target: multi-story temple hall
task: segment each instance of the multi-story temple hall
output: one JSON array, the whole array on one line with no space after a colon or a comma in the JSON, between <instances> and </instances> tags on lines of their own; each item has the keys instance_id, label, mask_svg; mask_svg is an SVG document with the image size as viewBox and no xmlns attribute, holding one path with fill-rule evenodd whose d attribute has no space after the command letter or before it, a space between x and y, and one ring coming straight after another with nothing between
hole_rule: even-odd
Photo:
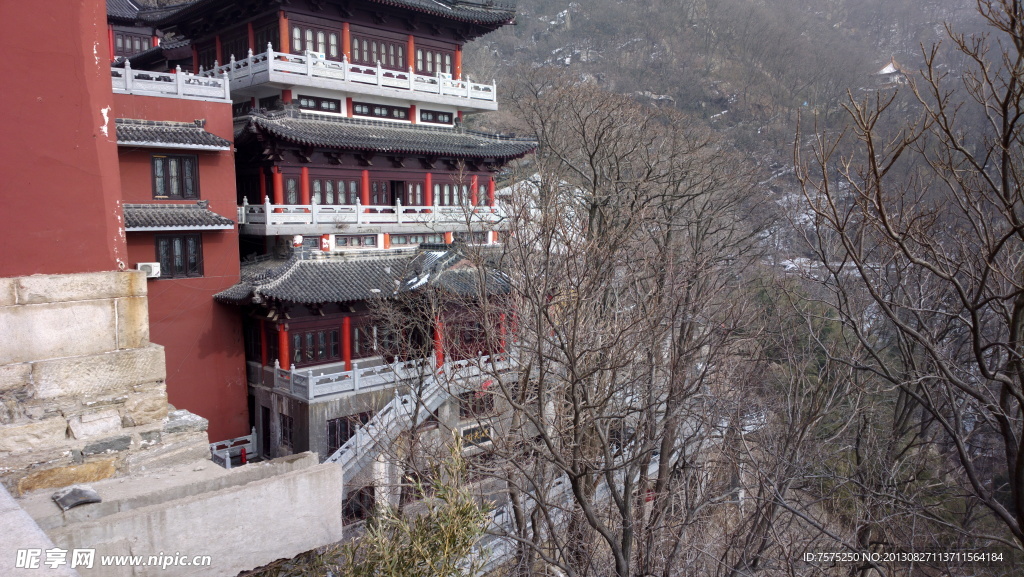
<instances>
[{"instance_id":1,"label":"multi-story temple hall","mask_svg":"<svg viewBox=\"0 0 1024 577\"><path fill-rule=\"evenodd\" d=\"M153 9L127 0L107 0L108 28L116 106L115 111L130 267L148 270L153 340L167 347L169 401L209 419L212 442L247 437L262 458L309 451L343 463L352 519L361 516L375 496L372 447L401 429L388 411L406 401L411 381L433 373L459 374L466 395L427 382L422 419L458 429L480 424L482 373L469 367L499 352L478 341L481 330L466 311L474 297L468 275L491 275L486 291L508 291L499 274L465 258L466 252L501 245L505 232L503 208L495 200L496 175L507 163L533 151L535 141L465 130L466 116L498 109L496 85L469 79L463 72L464 43L513 22L514 6L485 0L207 0ZM418 334L415 351L394 351L372 302L430 292L461 296L464 305L438 311Z\"/></svg>"}]
</instances>

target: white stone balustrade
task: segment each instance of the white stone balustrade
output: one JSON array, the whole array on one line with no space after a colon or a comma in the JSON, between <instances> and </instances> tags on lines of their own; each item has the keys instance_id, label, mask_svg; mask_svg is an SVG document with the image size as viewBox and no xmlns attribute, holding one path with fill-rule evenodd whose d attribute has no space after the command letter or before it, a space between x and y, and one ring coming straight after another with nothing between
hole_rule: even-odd
<instances>
[{"instance_id":1,"label":"white stone balustrade","mask_svg":"<svg viewBox=\"0 0 1024 577\"><path fill-rule=\"evenodd\" d=\"M432 359L419 359L390 363L377 362L367 366L359 366L360 362L355 360L353 370L344 370L344 363L300 369L284 369L276 360L273 372L273 386L307 401L334 394L392 387L402 382L423 378L432 378L435 374ZM476 359L446 362L439 372L449 376L469 377L481 375L480 367L491 366L490 357L485 356ZM507 365L507 361L501 361L502 366Z\"/></svg>"},{"instance_id":2,"label":"white stone balustrade","mask_svg":"<svg viewBox=\"0 0 1024 577\"><path fill-rule=\"evenodd\" d=\"M231 103L230 92L230 85L226 77L217 77L210 75L203 76L182 72L179 65L174 72L169 73L135 70L130 67L130 62L126 61L123 68L111 67L113 92L123 94L176 98Z\"/></svg>"},{"instance_id":3,"label":"white stone balustrade","mask_svg":"<svg viewBox=\"0 0 1024 577\"><path fill-rule=\"evenodd\" d=\"M267 82L285 85L305 85L337 90L361 92L359 86L367 86L443 96L470 101L496 103L496 83L484 84L454 79L449 75L439 73L433 76L415 74L411 68L407 71L398 71L376 66L369 66L350 63L346 60L338 61L328 60L315 53L305 51L301 55L277 52L268 43L266 52L254 55L250 50L246 58L237 61L233 55L228 63L221 65L215 62L214 68L205 71L200 69L199 76L216 77L226 76L237 87L248 87ZM482 106L494 110L497 106Z\"/></svg>"},{"instance_id":4,"label":"white stone balustrade","mask_svg":"<svg viewBox=\"0 0 1024 577\"><path fill-rule=\"evenodd\" d=\"M245 198L238 210L238 225L297 225L425 224L465 225L470 224L499 223L505 216L499 207L462 205L454 206L404 206L400 204L392 205L306 205L274 205L266 198L264 204L250 205Z\"/></svg>"}]
</instances>

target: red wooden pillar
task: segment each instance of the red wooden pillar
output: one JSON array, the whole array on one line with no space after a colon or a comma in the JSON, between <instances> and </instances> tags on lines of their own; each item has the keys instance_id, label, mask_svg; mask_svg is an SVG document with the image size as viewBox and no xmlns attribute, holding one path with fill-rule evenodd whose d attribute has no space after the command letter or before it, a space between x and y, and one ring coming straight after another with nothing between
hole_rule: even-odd
<instances>
[{"instance_id":1,"label":"red wooden pillar","mask_svg":"<svg viewBox=\"0 0 1024 577\"><path fill-rule=\"evenodd\" d=\"M288 329L288 325L284 324L280 324L277 326L278 332L278 361L281 367L287 369L291 367L290 342Z\"/></svg>"},{"instance_id":2,"label":"red wooden pillar","mask_svg":"<svg viewBox=\"0 0 1024 577\"><path fill-rule=\"evenodd\" d=\"M453 240L453 232L444 232L444 240L445 244L452 244Z\"/></svg>"},{"instance_id":3,"label":"red wooden pillar","mask_svg":"<svg viewBox=\"0 0 1024 577\"><path fill-rule=\"evenodd\" d=\"M361 198L360 202L365 206L370 205L370 179L368 170L364 169L361 174Z\"/></svg>"},{"instance_id":4,"label":"red wooden pillar","mask_svg":"<svg viewBox=\"0 0 1024 577\"><path fill-rule=\"evenodd\" d=\"M383 248L386 249L390 249L391 247L391 243L390 234L388 233L383 233Z\"/></svg>"},{"instance_id":5,"label":"red wooden pillar","mask_svg":"<svg viewBox=\"0 0 1024 577\"><path fill-rule=\"evenodd\" d=\"M455 52L454 75L454 79L461 80L462 72L462 47L458 46Z\"/></svg>"},{"instance_id":6,"label":"red wooden pillar","mask_svg":"<svg viewBox=\"0 0 1024 577\"><path fill-rule=\"evenodd\" d=\"M221 65L225 64L224 56L222 50L222 44L220 35L215 35L215 56L217 63Z\"/></svg>"},{"instance_id":7,"label":"red wooden pillar","mask_svg":"<svg viewBox=\"0 0 1024 577\"><path fill-rule=\"evenodd\" d=\"M278 20L279 30L279 39L280 47L277 49L281 52L286 53L290 53L290 39L288 21L284 11L280 11Z\"/></svg>"},{"instance_id":8,"label":"red wooden pillar","mask_svg":"<svg viewBox=\"0 0 1024 577\"><path fill-rule=\"evenodd\" d=\"M284 89L286 90L282 90L282 96L281 96L283 104L291 104L293 99L292 95L292 91L288 89Z\"/></svg>"},{"instance_id":9,"label":"red wooden pillar","mask_svg":"<svg viewBox=\"0 0 1024 577\"><path fill-rule=\"evenodd\" d=\"M250 51L257 52L255 44L255 35L253 26L252 22L247 22L247 46Z\"/></svg>"},{"instance_id":10,"label":"red wooden pillar","mask_svg":"<svg viewBox=\"0 0 1024 577\"><path fill-rule=\"evenodd\" d=\"M352 97L346 97L346 117L353 117L354 115L353 101Z\"/></svg>"},{"instance_id":11,"label":"red wooden pillar","mask_svg":"<svg viewBox=\"0 0 1024 577\"><path fill-rule=\"evenodd\" d=\"M435 318L435 323L433 339L434 344L436 365L438 368L442 367L444 363L443 334L443 324L439 316Z\"/></svg>"},{"instance_id":12,"label":"red wooden pillar","mask_svg":"<svg viewBox=\"0 0 1024 577\"><path fill-rule=\"evenodd\" d=\"M342 24L342 51L344 60L351 62L351 42L350 25L347 21Z\"/></svg>"},{"instance_id":13,"label":"red wooden pillar","mask_svg":"<svg viewBox=\"0 0 1024 577\"><path fill-rule=\"evenodd\" d=\"M350 317L344 317L342 320L342 359L345 364L345 371L352 371L352 334L351 321Z\"/></svg>"},{"instance_id":14,"label":"red wooden pillar","mask_svg":"<svg viewBox=\"0 0 1024 577\"><path fill-rule=\"evenodd\" d=\"M433 191L432 174L429 172L425 174L425 198L424 196L426 206L433 206Z\"/></svg>"},{"instance_id":15,"label":"red wooden pillar","mask_svg":"<svg viewBox=\"0 0 1024 577\"><path fill-rule=\"evenodd\" d=\"M108 25L108 42L110 58L110 61L114 61L116 59L115 50L115 37L112 25Z\"/></svg>"},{"instance_id":16,"label":"red wooden pillar","mask_svg":"<svg viewBox=\"0 0 1024 577\"><path fill-rule=\"evenodd\" d=\"M258 202L261 203L265 202L267 197L266 182L266 176L263 166L258 167L259 191L259 197Z\"/></svg>"},{"instance_id":17,"label":"red wooden pillar","mask_svg":"<svg viewBox=\"0 0 1024 577\"><path fill-rule=\"evenodd\" d=\"M499 352L506 352L506 316L503 312L499 316L499 322L498 326L499 334Z\"/></svg>"},{"instance_id":18,"label":"red wooden pillar","mask_svg":"<svg viewBox=\"0 0 1024 577\"><path fill-rule=\"evenodd\" d=\"M417 124L418 122L417 109L415 104L411 104L409 109L410 119L412 124Z\"/></svg>"},{"instance_id":19,"label":"red wooden pillar","mask_svg":"<svg viewBox=\"0 0 1024 577\"><path fill-rule=\"evenodd\" d=\"M273 204L278 205L284 204L283 176L279 167L272 167L273 187ZM274 212L280 212L284 209L276 208Z\"/></svg>"},{"instance_id":20,"label":"red wooden pillar","mask_svg":"<svg viewBox=\"0 0 1024 577\"><path fill-rule=\"evenodd\" d=\"M489 178L487 192L488 206L495 207L495 182L493 176Z\"/></svg>"},{"instance_id":21,"label":"red wooden pillar","mask_svg":"<svg viewBox=\"0 0 1024 577\"><path fill-rule=\"evenodd\" d=\"M478 175L473 175L471 178L471 206L476 207L479 203L479 180Z\"/></svg>"},{"instance_id":22,"label":"red wooden pillar","mask_svg":"<svg viewBox=\"0 0 1024 577\"><path fill-rule=\"evenodd\" d=\"M153 34L151 44L152 47L156 47L160 45L160 38Z\"/></svg>"},{"instance_id":23,"label":"red wooden pillar","mask_svg":"<svg viewBox=\"0 0 1024 577\"><path fill-rule=\"evenodd\" d=\"M300 174L300 204L307 205L311 204L309 169L307 166L302 166Z\"/></svg>"},{"instance_id":24,"label":"red wooden pillar","mask_svg":"<svg viewBox=\"0 0 1024 577\"><path fill-rule=\"evenodd\" d=\"M261 320L259 323L260 329L260 360L261 366L268 366L268 344L267 339L268 337L266 327L266 322Z\"/></svg>"}]
</instances>

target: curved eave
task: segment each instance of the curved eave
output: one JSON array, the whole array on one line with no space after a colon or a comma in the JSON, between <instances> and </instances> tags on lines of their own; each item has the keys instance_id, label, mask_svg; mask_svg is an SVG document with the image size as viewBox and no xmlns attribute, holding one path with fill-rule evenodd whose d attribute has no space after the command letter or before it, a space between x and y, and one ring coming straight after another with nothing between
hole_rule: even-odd
<instances>
[{"instance_id":1,"label":"curved eave","mask_svg":"<svg viewBox=\"0 0 1024 577\"><path fill-rule=\"evenodd\" d=\"M424 155L443 156L457 158L463 158L511 160L521 158L535 150L537 146L535 142L523 142L520 150L513 152L498 153L486 151L478 151L468 146L464 149L405 146L374 146L361 143L357 144L350 144L333 140L299 137L271 123L267 123L255 118L249 129L263 131L274 138L294 145L353 151L369 151L385 154ZM388 142L388 138L381 138L382 143Z\"/></svg>"},{"instance_id":2,"label":"curved eave","mask_svg":"<svg viewBox=\"0 0 1024 577\"><path fill-rule=\"evenodd\" d=\"M165 226L143 227L125 227L125 232L151 232L174 231L204 231L233 230L235 225L223 225L201 226L195 226Z\"/></svg>"},{"instance_id":3,"label":"curved eave","mask_svg":"<svg viewBox=\"0 0 1024 577\"><path fill-rule=\"evenodd\" d=\"M219 146L177 143L147 141L120 141L116 144L120 147L143 148L178 149L187 150L224 151L230 151L232 146Z\"/></svg>"}]
</instances>

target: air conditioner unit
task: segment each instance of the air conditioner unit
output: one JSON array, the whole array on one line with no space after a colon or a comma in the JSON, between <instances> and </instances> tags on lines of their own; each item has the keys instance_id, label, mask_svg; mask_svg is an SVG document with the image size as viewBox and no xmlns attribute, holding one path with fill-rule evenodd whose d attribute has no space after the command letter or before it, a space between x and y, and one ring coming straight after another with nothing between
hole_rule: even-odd
<instances>
[{"instance_id":1,"label":"air conditioner unit","mask_svg":"<svg viewBox=\"0 0 1024 577\"><path fill-rule=\"evenodd\" d=\"M137 264L137 269L146 273L146 278L159 278L161 275L161 266L159 262L142 262Z\"/></svg>"}]
</instances>

